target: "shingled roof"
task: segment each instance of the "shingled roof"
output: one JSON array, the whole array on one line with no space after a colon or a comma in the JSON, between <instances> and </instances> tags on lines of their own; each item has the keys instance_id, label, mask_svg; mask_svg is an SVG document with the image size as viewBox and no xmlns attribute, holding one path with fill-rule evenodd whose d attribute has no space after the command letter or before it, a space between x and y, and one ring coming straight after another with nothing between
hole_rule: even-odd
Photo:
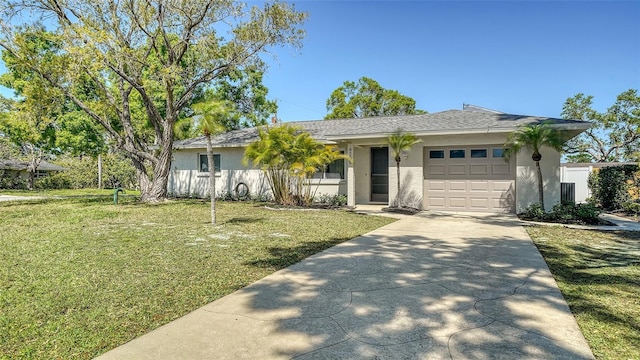
<instances>
[{"instance_id":1,"label":"shingled roof","mask_svg":"<svg viewBox=\"0 0 640 360\"><path fill-rule=\"evenodd\" d=\"M14 160L4 159L0 159L0 169L11 170L15 170L19 171L28 169L29 163L25 161ZM37 169L41 171L65 171L68 169L45 161L41 161Z\"/></svg>"},{"instance_id":2,"label":"shingled roof","mask_svg":"<svg viewBox=\"0 0 640 360\"><path fill-rule=\"evenodd\" d=\"M449 110L435 113L411 115L325 120L289 122L284 124L299 127L308 132L318 140L330 143L342 140L364 138L385 138L398 129L410 132L418 136L430 135L489 133L507 133L513 131L522 125L546 122L567 130L585 130L592 124L583 121L544 117L507 114L497 112L477 111L470 109L463 110ZM258 135L258 127L235 130L216 136L212 140L215 147L235 147L244 146L256 140ZM202 148L206 146L205 137L193 138L174 142L174 148Z\"/></svg>"}]
</instances>

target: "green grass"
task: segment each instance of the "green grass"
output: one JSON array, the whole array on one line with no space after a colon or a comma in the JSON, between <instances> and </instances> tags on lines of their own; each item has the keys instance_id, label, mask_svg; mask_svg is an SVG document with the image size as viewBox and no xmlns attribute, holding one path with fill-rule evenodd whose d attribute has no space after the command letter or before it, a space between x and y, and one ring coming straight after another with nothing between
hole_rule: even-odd
<instances>
[{"instance_id":1,"label":"green grass","mask_svg":"<svg viewBox=\"0 0 640 360\"><path fill-rule=\"evenodd\" d=\"M209 204L201 201L175 201L154 205L138 204L134 197L125 197L118 206L113 205L111 196L53 199L0 203L0 358L53 359L92 358L276 271L324 249L389 223L392 219L362 215L341 211L274 211L252 203L218 203L218 227L209 225Z\"/></svg>"},{"instance_id":2,"label":"green grass","mask_svg":"<svg viewBox=\"0 0 640 360\"><path fill-rule=\"evenodd\" d=\"M529 227L528 232L543 255L595 356L599 359L640 359L640 232L606 232L571 229L560 227Z\"/></svg>"}]
</instances>

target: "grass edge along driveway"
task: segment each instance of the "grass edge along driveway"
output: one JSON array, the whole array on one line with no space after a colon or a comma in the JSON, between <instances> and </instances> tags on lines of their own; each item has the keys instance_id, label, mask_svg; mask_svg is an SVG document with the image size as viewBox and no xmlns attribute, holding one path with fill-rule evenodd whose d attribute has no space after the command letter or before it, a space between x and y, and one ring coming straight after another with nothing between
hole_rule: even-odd
<instances>
[{"instance_id":1,"label":"grass edge along driveway","mask_svg":"<svg viewBox=\"0 0 640 360\"><path fill-rule=\"evenodd\" d=\"M209 203L197 200L182 200L153 205L137 203L134 197L125 197L119 205L114 205L110 196L56 199L0 203L0 224L2 244L0 250L0 358L73 358L86 359L94 357L287 266L318 252L394 221L388 218L361 215L343 211L275 211L266 209L263 204L218 202L219 225L212 227L209 223Z\"/></svg>"},{"instance_id":2,"label":"grass edge along driveway","mask_svg":"<svg viewBox=\"0 0 640 360\"><path fill-rule=\"evenodd\" d=\"M640 359L638 348L640 341L640 231L600 231L571 229L558 226L526 227L529 234L545 259L549 267L596 358L601 359Z\"/></svg>"}]
</instances>

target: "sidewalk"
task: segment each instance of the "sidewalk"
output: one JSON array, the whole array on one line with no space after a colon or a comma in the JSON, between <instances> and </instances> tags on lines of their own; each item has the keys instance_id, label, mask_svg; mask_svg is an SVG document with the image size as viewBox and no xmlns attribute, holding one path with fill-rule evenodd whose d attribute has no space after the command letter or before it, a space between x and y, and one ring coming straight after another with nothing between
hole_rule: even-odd
<instances>
[{"instance_id":1,"label":"sidewalk","mask_svg":"<svg viewBox=\"0 0 640 360\"><path fill-rule=\"evenodd\" d=\"M640 231L640 223L621 217L609 214L601 214L600 218L616 225L582 225L572 224L552 223L548 223L529 221L522 221L523 225L554 226L560 226L570 228L585 230L614 231Z\"/></svg>"}]
</instances>

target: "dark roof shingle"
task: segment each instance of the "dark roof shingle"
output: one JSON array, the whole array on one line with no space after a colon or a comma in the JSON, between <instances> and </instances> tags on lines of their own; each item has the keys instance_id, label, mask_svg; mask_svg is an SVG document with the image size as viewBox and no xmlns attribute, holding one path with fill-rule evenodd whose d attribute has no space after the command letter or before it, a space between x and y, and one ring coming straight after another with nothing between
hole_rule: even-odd
<instances>
[{"instance_id":1,"label":"dark roof shingle","mask_svg":"<svg viewBox=\"0 0 640 360\"><path fill-rule=\"evenodd\" d=\"M15 170L25 170L29 167L29 163L25 161L14 160L4 159L0 159L0 169ZM68 169L45 161L41 161L37 169L43 171L65 171Z\"/></svg>"},{"instance_id":2,"label":"dark roof shingle","mask_svg":"<svg viewBox=\"0 0 640 360\"><path fill-rule=\"evenodd\" d=\"M386 137L399 128L417 135L492 132L510 132L525 124L547 122L568 128L588 128L590 123L582 121L555 118L497 113L471 110L448 110L436 113L396 116L305 121L289 122L285 124L302 128L318 140L329 142L345 139ZM220 147L232 147L243 146L255 140L259 134L256 127L236 130L216 136L212 139L215 146ZM202 148L206 145L204 136L192 139L182 140L174 142L174 148Z\"/></svg>"}]
</instances>

